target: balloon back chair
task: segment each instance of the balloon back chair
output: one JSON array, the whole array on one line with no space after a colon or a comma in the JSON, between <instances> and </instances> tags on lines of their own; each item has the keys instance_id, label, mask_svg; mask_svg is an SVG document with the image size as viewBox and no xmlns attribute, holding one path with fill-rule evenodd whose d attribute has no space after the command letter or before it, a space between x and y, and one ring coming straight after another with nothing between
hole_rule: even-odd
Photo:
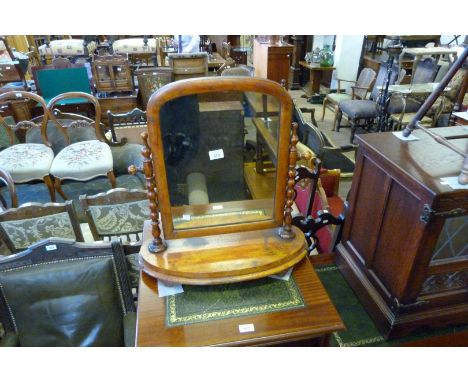
<instances>
[{"instance_id":1,"label":"balloon back chair","mask_svg":"<svg viewBox=\"0 0 468 382\"><path fill-rule=\"evenodd\" d=\"M81 92L62 93L54 98L47 104L48 116L55 124L66 138L67 145L56 156L53 161L50 171L54 178L54 183L56 191L66 200L67 198L61 187L61 181L68 179L78 181L87 181L100 176L106 176L109 178L112 188L115 188L115 178L113 170L113 159L111 150L103 133L100 126L101 110L98 99L89 94ZM54 107L61 101L66 99L85 99L94 105L96 115L94 125L87 119L72 121L68 126L64 126L54 113ZM87 130L87 134L77 134L75 130L83 130ZM48 144L47 132L45 129L43 135ZM90 140L89 131L93 133Z\"/></svg>"},{"instance_id":2,"label":"balloon back chair","mask_svg":"<svg viewBox=\"0 0 468 382\"><path fill-rule=\"evenodd\" d=\"M22 140L26 138L31 131L37 129L41 129L41 132L45 131L47 122L47 107L43 98L35 94L24 91L6 92L0 96L0 103L15 100L31 100L36 102L43 110L45 118L42 119L41 127L37 124L31 121L20 121L12 128L0 114L0 123L5 129L10 142L10 146L0 152L0 167L7 171L11 176L14 183L24 183L36 180L43 180L47 186L50 194L51 201L55 202L55 193L53 183L50 176L50 169L54 159L54 153L46 139L42 136L42 143L23 143L15 144L15 138Z\"/></svg>"}]
</instances>

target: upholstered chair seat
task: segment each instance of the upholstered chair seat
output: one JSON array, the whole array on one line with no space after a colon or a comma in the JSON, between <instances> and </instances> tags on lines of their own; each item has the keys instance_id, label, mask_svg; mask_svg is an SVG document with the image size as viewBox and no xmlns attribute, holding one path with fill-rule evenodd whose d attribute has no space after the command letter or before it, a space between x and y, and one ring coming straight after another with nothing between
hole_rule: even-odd
<instances>
[{"instance_id":1,"label":"upholstered chair seat","mask_svg":"<svg viewBox=\"0 0 468 382\"><path fill-rule=\"evenodd\" d=\"M84 181L100 176L106 176L113 168L113 159L111 149L106 143L96 140L91 140L74 143L64 148L55 158L50 169L50 173L55 177L62 179L70 179Z\"/></svg>"},{"instance_id":2,"label":"upholstered chair seat","mask_svg":"<svg viewBox=\"0 0 468 382\"><path fill-rule=\"evenodd\" d=\"M54 153L49 143L44 140L42 135L34 142L24 142L23 138L27 138L30 132L34 132L39 133L46 128L46 117L38 124L32 121L24 120L19 122L12 126L0 115L0 123L9 139L9 147L0 152L0 167L7 171L14 183L22 183L35 180L43 180L48 188L51 200L55 203L55 192L50 174L50 168L54 157ZM33 102L38 106L42 108L44 117L48 115L47 107L44 99L36 94L20 90L3 93L0 96L0 103L3 103L14 100Z\"/></svg>"},{"instance_id":3,"label":"upholstered chair seat","mask_svg":"<svg viewBox=\"0 0 468 382\"><path fill-rule=\"evenodd\" d=\"M101 113L101 108L97 98L89 94L81 92L67 92L59 95L50 100L47 106L50 123L55 125L65 138L65 147L57 153L51 167L50 172L54 177L54 185L57 192L67 201L67 196L60 187L63 180L87 181L100 176L107 176L111 183L111 187L115 189L115 176L113 170L113 157L109 143L105 137L100 123ZM54 108L59 102L70 99L83 99L94 105L95 113L95 121L81 116L77 119L72 115L67 115L65 119ZM73 117L72 121L68 126L63 123ZM44 130L42 135L48 139L48 135ZM59 146L63 143L57 140L55 144ZM48 141L49 145L53 145L53 141Z\"/></svg>"},{"instance_id":4,"label":"upholstered chair seat","mask_svg":"<svg viewBox=\"0 0 468 382\"><path fill-rule=\"evenodd\" d=\"M329 93L331 94L327 94L326 99L327 97L329 101L333 103L338 104L343 101L352 99L352 97L350 94L344 93Z\"/></svg>"},{"instance_id":5,"label":"upholstered chair seat","mask_svg":"<svg viewBox=\"0 0 468 382\"><path fill-rule=\"evenodd\" d=\"M348 101L343 101L339 103L339 107L343 113L345 113L349 118L354 119L364 119L375 118L378 112L378 105L374 101L368 100L346 100Z\"/></svg>"},{"instance_id":6,"label":"upholstered chair seat","mask_svg":"<svg viewBox=\"0 0 468 382\"><path fill-rule=\"evenodd\" d=\"M40 180L49 175L49 170L53 162L54 156L52 149L43 144L25 143L11 146L0 152L0 167L9 172L15 183L21 183L36 180Z\"/></svg>"},{"instance_id":7,"label":"upholstered chair seat","mask_svg":"<svg viewBox=\"0 0 468 382\"><path fill-rule=\"evenodd\" d=\"M402 112L404 107L403 103L399 100L395 98L392 97L392 98L388 104L387 109L386 109L388 114L397 114ZM415 112L421 107L422 103L412 98L407 98L406 102L406 106L405 110L408 112Z\"/></svg>"}]
</instances>

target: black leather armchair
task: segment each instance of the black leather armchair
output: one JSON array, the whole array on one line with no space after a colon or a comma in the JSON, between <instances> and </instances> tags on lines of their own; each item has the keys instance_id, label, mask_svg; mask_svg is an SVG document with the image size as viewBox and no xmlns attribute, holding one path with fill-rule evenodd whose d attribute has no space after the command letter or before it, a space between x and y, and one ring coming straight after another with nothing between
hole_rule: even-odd
<instances>
[{"instance_id":1,"label":"black leather armchair","mask_svg":"<svg viewBox=\"0 0 468 382\"><path fill-rule=\"evenodd\" d=\"M135 342L136 314L131 292L123 249L120 243L116 242L101 244L85 244L63 239L49 239L32 246L27 250L0 260L0 321L4 330L4 335L0 342L1 346L134 346Z\"/></svg>"}]
</instances>

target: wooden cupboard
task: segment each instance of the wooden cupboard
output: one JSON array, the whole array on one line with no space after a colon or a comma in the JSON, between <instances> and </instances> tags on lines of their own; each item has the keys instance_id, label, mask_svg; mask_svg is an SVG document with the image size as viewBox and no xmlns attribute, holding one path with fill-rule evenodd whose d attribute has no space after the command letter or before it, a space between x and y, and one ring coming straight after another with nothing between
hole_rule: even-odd
<instances>
[{"instance_id":1,"label":"wooden cupboard","mask_svg":"<svg viewBox=\"0 0 468 382\"><path fill-rule=\"evenodd\" d=\"M454 177L460 173L463 158L451 150L437 143L423 132L416 131L412 134L420 139L416 141L400 141L392 133L370 134L358 136L359 146L355 174L349 197L349 210L347 214L341 243L337 247L337 265L383 334L388 338L401 337L421 326L437 327L453 324L468 323L468 189L451 189L441 178ZM433 129L441 135L462 136L466 138L452 140L458 147L465 149L468 141L464 127Z\"/></svg>"},{"instance_id":2,"label":"wooden cupboard","mask_svg":"<svg viewBox=\"0 0 468 382\"><path fill-rule=\"evenodd\" d=\"M269 43L261 43L256 39L254 40L253 57L253 62L255 69L255 76L272 80L279 83L284 79L286 82L286 88L289 88L289 73L294 47L288 44L281 45Z\"/></svg>"}]
</instances>

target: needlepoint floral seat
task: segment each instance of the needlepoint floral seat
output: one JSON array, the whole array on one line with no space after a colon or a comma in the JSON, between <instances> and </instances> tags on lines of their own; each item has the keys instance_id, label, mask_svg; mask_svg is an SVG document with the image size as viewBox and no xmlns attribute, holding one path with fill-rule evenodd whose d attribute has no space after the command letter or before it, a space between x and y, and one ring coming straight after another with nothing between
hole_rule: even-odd
<instances>
[{"instance_id":1,"label":"needlepoint floral seat","mask_svg":"<svg viewBox=\"0 0 468 382\"><path fill-rule=\"evenodd\" d=\"M101 109L97 98L89 94L81 92L67 92L59 95L53 98L47 105L48 112L47 114L51 121L63 135L65 139L65 146L57 153L51 166L50 173L54 178L54 185L57 192L66 200L67 198L61 187L61 181L68 179L79 181L85 181L102 176L108 176L112 188L115 188L115 176L113 170L113 159L112 152L103 133L100 123ZM95 110L95 121L89 119L85 117L81 119L73 120L68 126L64 125L64 120L58 119L59 113L56 113L55 106L58 102L66 99L83 99L93 105ZM48 139L47 132L43 130L43 135Z\"/></svg>"},{"instance_id":2,"label":"needlepoint floral seat","mask_svg":"<svg viewBox=\"0 0 468 382\"><path fill-rule=\"evenodd\" d=\"M0 167L4 169L10 173L15 183L22 183L34 180L42 179L49 175L49 170L52 164L54 158L54 154L51 148L44 145L45 144L29 143L28 143L11 146L0 152Z\"/></svg>"},{"instance_id":3,"label":"needlepoint floral seat","mask_svg":"<svg viewBox=\"0 0 468 382\"><path fill-rule=\"evenodd\" d=\"M111 149L106 143L96 140L91 140L74 143L66 147L57 154L50 170L51 174L61 179L70 179L84 181L100 176L106 176L109 172L113 170L113 159Z\"/></svg>"}]
</instances>

